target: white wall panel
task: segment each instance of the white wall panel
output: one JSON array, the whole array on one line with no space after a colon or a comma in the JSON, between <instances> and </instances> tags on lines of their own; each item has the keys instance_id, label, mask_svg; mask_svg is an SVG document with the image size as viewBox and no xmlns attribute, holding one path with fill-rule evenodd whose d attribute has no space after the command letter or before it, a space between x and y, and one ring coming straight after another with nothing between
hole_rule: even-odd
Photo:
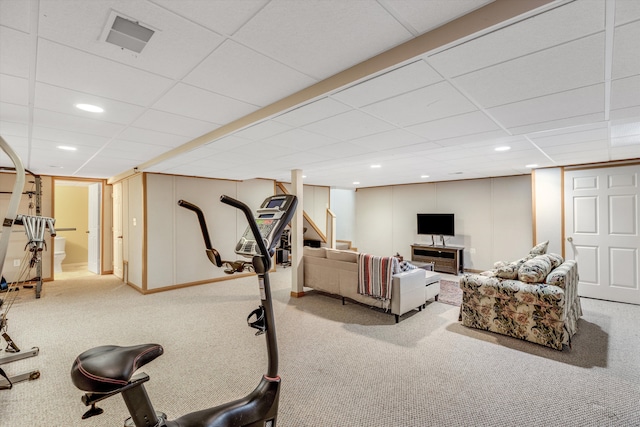
<instances>
[{"instance_id":1,"label":"white wall panel","mask_svg":"<svg viewBox=\"0 0 640 427\"><path fill-rule=\"evenodd\" d=\"M561 253L560 221L556 221L559 234L546 233L543 238L534 242L532 236L532 191L531 176L522 176L492 179L492 199L491 208L493 213L492 240L492 258L488 267L492 266L494 262L499 260L508 261L514 261L527 254L533 245L532 244L550 240L548 252ZM479 263L484 266L487 259L477 257ZM557 244L550 244L557 235ZM469 254L472 261L476 258L475 254Z\"/></svg>"},{"instance_id":2,"label":"white wall panel","mask_svg":"<svg viewBox=\"0 0 640 427\"><path fill-rule=\"evenodd\" d=\"M393 234L393 238L391 250L388 254L394 254L398 252L404 256L409 260L411 251L410 244L417 243L431 244L431 236L417 235L417 222L416 213L423 213L437 212L436 207L436 184L415 184L413 185L405 185L393 187L393 221L392 226Z\"/></svg>"},{"instance_id":3,"label":"white wall panel","mask_svg":"<svg viewBox=\"0 0 640 427\"><path fill-rule=\"evenodd\" d=\"M364 189L358 189L356 192L356 236L358 251L365 252L376 255L393 255L393 186Z\"/></svg>"},{"instance_id":4,"label":"white wall panel","mask_svg":"<svg viewBox=\"0 0 640 427\"><path fill-rule=\"evenodd\" d=\"M126 202L128 207L127 216L123 218L126 223L122 226L127 230L127 243L128 279L130 283L142 289L144 285L143 275L145 267L143 255L144 245L144 205L143 178L142 174L138 174L127 180L127 185Z\"/></svg>"},{"instance_id":5,"label":"white wall panel","mask_svg":"<svg viewBox=\"0 0 640 427\"><path fill-rule=\"evenodd\" d=\"M535 209L533 213L533 220L535 224L535 230L534 243L549 241L548 252L564 255L563 228L563 216L562 205L563 195L562 191L563 185L562 168L551 168L535 170L532 176L534 191L533 197Z\"/></svg>"},{"instance_id":6,"label":"white wall panel","mask_svg":"<svg viewBox=\"0 0 640 427\"><path fill-rule=\"evenodd\" d=\"M236 261L235 246L247 224L245 217L236 209L220 202L220 196L226 195L246 203L252 210L256 209L267 196L274 194L274 182L270 180L253 180L244 182L154 174L147 174L146 182L147 212L147 290L151 291L169 287L211 280L222 277L228 277L221 268L217 268L209 260L206 254L204 240L196 214L177 205L178 200L183 199L200 207L204 213L212 246L220 253L222 260ZM136 229L131 229L131 223L136 211L134 192L129 198L129 234ZM132 267L137 268L137 256L130 254L130 282L140 285L131 278L138 280L138 272L132 270L131 259L135 260ZM132 184L132 180L128 180L129 188Z\"/></svg>"},{"instance_id":7,"label":"white wall panel","mask_svg":"<svg viewBox=\"0 0 640 427\"><path fill-rule=\"evenodd\" d=\"M177 206L177 201L183 199L200 207L205 216L212 245L220 254L223 260L235 260L235 245L238 239L236 231L237 223L236 209L220 202L220 196L224 194L234 198L237 197L236 181L232 181L182 177L176 177L175 200L176 219L175 223L176 243L176 283L181 284L195 282L225 276L223 270L212 265L206 255L204 241L197 217L193 212Z\"/></svg>"},{"instance_id":8,"label":"white wall panel","mask_svg":"<svg viewBox=\"0 0 640 427\"><path fill-rule=\"evenodd\" d=\"M415 243L431 244L431 237L416 235L416 213L455 213L456 236L447 239L445 244L465 246L464 258L465 268L477 270L490 269L496 260L512 261L523 257L532 246L532 211L531 182L529 176L431 183L359 189L356 193L356 224L357 246L360 251L378 255L391 255L398 252L408 257L411 245Z\"/></svg>"},{"instance_id":9,"label":"white wall panel","mask_svg":"<svg viewBox=\"0 0 640 427\"><path fill-rule=\"evenodd\" d=\"M173 224L175 213L174 205L176 204L174 184L175 180L173 176L165 175L147 174L146 181L147 205L146 215L147 223L147 290L170 286L175 284L175 256L176 244Z\"/></svg>"}]
</instances>

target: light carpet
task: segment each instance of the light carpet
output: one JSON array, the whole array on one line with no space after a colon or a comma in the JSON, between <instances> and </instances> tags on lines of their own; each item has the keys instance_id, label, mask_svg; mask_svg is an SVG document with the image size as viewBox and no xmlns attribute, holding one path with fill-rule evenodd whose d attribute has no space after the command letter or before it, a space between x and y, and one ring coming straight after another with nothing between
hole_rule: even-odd
<instances>
[{"instance_id":1,"label":"light carpet","mask_svg":"<svg viewBox=\"0 0 640 427\"><path fill-rule=\"evenodd\" d=\"M280 373L283 379L278 426L640 426L640 353L639 306L583 299L584 314L571 350L561 352L516 339L462 327L457 321L459 308L437 302L428 303L426 309L409 313L396 325L393 316L356 304L341 305L341 301L314 293L300 298L290 298L290 268L271 275L280 355ZM12 391L0 391L0 426L120 426L128 414L119 395L100 404L106 413L84 421L79 418L86 409L68 376L73 359L81 352L96 345L156 342L165 346L165 354L142 369L151 376L147 389L157 409L167 412L170 418L241 397L252 390L266 368L264 337L254 337L254 330L246 327L245 317L259 304L257 281L252 277L143 296L111 276L45 283L41 300L26 292L11 310L9 333L23 347L40 346L40 356L2 366L11 374L38 367L42 374L39 380L17 384Z\"/></svg>"}]
</instances>

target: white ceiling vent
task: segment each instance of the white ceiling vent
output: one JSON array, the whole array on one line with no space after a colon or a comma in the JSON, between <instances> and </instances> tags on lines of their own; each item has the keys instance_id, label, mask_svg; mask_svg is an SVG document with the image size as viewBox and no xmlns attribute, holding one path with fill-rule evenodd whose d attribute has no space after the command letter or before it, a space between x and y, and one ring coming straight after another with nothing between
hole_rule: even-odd
<instances>
[{"instance_id":1,"label":"white ceiling vent","mask_svg":"<svg viewBox=\"0 0 640 427\"><path fill-rule=\"evenodd\" d=\"M140 53L146 45L155 31L151 29L141 25L137 22L119 15L112 11L111 15L103 32L102 40L133 52Z\"/></svg>"}]
</instances>

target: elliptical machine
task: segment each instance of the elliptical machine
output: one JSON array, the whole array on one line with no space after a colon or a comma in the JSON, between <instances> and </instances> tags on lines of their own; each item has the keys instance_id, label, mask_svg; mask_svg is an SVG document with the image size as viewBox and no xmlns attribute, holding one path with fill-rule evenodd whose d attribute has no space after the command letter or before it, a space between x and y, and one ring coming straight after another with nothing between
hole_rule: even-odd
<instances>
[{"instance_id":1,"label":"elliptical machine","mask_svg":"<svg viewBox=\"0 0 640 427\"><path fill-rule=\"evenodd\" d=\"M92 407L81 417L85 419L100 414L104 411L95 406L97 402L118 394L122 395L131 416L125 422L125 426L190 427L253 426L272 427L276 425L281 380L278 374L278 353L269 279L269 272L275 248L286 225L290 222L297 205L297 198L292 195L277 195L266 198L254 217L249 207L240 201L223 195L219 201L243 211L249 224L245 232L236 246L235 253L250 258L252 262L242 261L223 261L218 252L212 247L203 213L199 207L183 200L178 201L178 205L195 212L198 218L205 243L208 259L218 267L226 266L225 272L229 274L246 271L254 271L258 277L261 305L247 317L248 326L259 330L256 335L265 334L268 356L268 368L254 391L240 399L211 408L191 413L168 422L166 414L154 410L143 384L150 379L144 372L134 375L136 370L163 354L163 347L158 344L145 344L127 347L115 346L100 346L86 351L78 356L72 365L71 376L74 385L87 393L81 398L84 404Z\"/></svg>"}]
</instances>

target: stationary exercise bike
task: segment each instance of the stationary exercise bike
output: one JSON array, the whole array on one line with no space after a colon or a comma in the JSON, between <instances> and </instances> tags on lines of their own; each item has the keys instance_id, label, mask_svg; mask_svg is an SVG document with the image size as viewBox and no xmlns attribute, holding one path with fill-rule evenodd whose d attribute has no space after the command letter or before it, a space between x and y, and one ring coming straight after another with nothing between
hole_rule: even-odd
<instances>
[{"instance_id":1,"label":"stationary exercise bike","mask_svg":"<svg viewBox=\"0 0 640 427\"><path fill-rule=\"evenodd\" d=\"M236 246L235 253L250 258L252 262L242 261L223 261L211 244L204 216L200 208L183 200L178 201L179 205L197 214L204 240L208 259L218 267L226 266L225 271L230 274L245 271L254 271L258 277L261 305L247 317L248 326L259 330L256 335L265 334L268 354L268 368L254 391L240 399L211 408L191 413L171 421L163 413L155 411L144 387L144 382L149 381L149 376L143 372L133 376L136 370L163 354L163 347L158 344L145 344L126 347L109 345L93 348L79 355L73 364L71 372L72 381L78 388L86 392L82 399L83 403L91 408L83 415L83 419L100 414L104 411L96 406L96 402L121 393L131 417L125 420L125 426L189 427L254 426L272 427L276 425L281 380L278 374L278 354L269 278L272 257L283 230L290 221L296 208L297 198L292 195L278 195L267 197L258 210L255 218L248 206L239 201L223 195L220 201L244 212L249 225Z\"/></svg>"}]
</instances>

